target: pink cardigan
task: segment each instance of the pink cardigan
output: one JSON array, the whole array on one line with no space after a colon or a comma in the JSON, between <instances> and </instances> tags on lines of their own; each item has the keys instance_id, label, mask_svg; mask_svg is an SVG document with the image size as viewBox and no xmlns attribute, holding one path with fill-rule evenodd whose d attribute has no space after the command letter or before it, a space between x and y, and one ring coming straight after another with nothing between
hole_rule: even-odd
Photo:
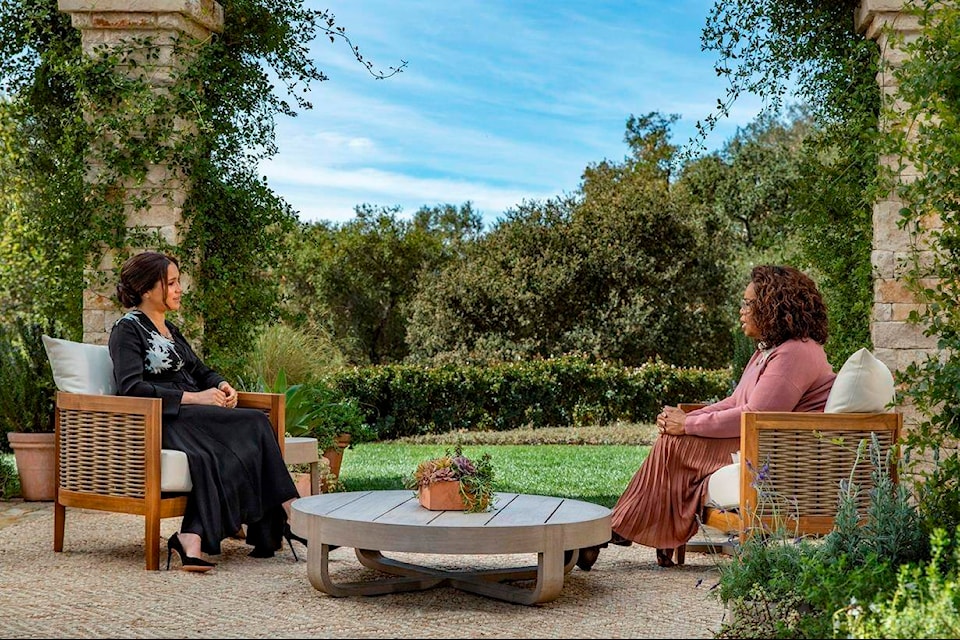
<instances>
[{"instance_id":1,"label":"pink cardigan","mask_svg":"<svg viewBox=\"0 0 960 640\"><path fill-rule=\"evenodd\" d=\"M790 340L766 351L756 351L750 359L736 388L732 395L720 401L689 413L685 421L685 432L690 435L712 438L731 438L740 436L741 413L745 411L788 411L805 412L822 411L836 376L821 345L812 340Z\"/></svg>"}]
</instances>

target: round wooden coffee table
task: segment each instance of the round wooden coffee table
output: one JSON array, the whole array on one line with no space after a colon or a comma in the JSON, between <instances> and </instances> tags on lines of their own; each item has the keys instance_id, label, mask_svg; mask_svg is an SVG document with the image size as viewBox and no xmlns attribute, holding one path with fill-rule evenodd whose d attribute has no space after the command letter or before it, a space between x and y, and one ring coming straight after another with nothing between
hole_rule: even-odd
<instances>
[{"instance_id":1,"label":"round wooden coffee table","mask_svg":"<svg viewBox=\"0 0 960 640\"><path fill-rule=\"evenodd\" d=\"M611 539L610 510L597 504L556 497L497 492L493 510L488 512L430 511L421 506L414 492L407 490L326 493L293 501L292 530L308 539L308 578L315 588L333 596L363 595L368 596L427 589L444 585L520 604L535 604L554 600L562 589L564 577L574 566L580 548L601 544ZM453 555L537 553L537 565L499 569L448 571L384 557L382 551ZM392 577L371 581L335 584L329 573L329 545L353 547L360 563ZM536 580L532 589L504 583L516 580Z\"/></svg>"}]
</instances>

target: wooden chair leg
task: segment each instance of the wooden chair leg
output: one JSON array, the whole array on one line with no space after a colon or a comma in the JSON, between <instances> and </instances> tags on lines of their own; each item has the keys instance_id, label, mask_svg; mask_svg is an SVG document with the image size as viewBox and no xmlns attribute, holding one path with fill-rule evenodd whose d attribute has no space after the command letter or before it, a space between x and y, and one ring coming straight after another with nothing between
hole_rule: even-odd
<instances>
[{"instance_id":1,"label":"wooden chair leg","mask_svg":"<svg viewBox=\"0 0 960 640\"><path fill-rule=\"evenodd\" d=\"M156 516L152 516L148 514L145 518L145 557L146 569L155 571L159 569L159 557L160 553L159 549L160 541L160 518Z\"/></svg>"},{"instance_id":2,"label":"wooden chair leg","mask_svg":"<svg viewBox=\"0 0 960 640\"><path fill-rule=\"evenodd\" d=\"M65 506L55 502L54 515L54 538L53 543L55 552L62 552L64 540L65 520Z\"/></svg>"}]
</instances>

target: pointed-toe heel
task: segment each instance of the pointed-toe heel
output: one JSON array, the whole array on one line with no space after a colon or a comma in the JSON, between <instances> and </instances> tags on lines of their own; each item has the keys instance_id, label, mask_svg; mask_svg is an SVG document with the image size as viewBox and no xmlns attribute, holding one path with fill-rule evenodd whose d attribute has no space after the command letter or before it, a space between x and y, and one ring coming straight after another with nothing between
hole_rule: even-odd
<instances>
[{"instance_id":1,"label":"pointed-toe heel","mask_svg":"<svg viewBox=\"0 0 960 640\"><path fill-rule=\"evenodd\" d=\"M296 562L299 559L292 543L294 539L306 547L308 546L308 540L293 533L288 522L284 524L283 536L290 548Z\"/></svg>"},{"instance_id":2,"label":"pointed-toe heel","mask_svg":"<svg viewBox=\"0 0 960 640\"><path fill-rule=\"evenodd\" d=\"M170 570L171 558L174 550L180 558L183 570L193 572L205 572L215 568L215 564L198 557L194 557L187 555L184 549L177 533L176 533L168 539L167 548L168 546L167 570Z\"/></svg>"}]
</instances>

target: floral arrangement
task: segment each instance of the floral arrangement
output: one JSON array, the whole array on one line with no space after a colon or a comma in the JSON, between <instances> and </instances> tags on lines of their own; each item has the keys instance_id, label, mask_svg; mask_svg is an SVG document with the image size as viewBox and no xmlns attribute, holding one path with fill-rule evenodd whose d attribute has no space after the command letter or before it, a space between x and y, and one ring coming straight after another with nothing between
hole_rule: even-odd
<instances>
[{"instance_id":1,"label":"floral arrangement","mask_svg":"<svg viewBox=\"0 0 960 640\"><path fill-rule=\"evenodd\" d=\"M490 453L484 453L479 459L471 460L462 453L461 445L457 445L452 455L448 449L444 456L421 462L406 483L407 488L418 490L422 487L438 482L447 481L459 482L460 495L466 507L465 511L474 513L486 511L492 506L494 494L494 474Z\"/></svg>"}]
</instances>

